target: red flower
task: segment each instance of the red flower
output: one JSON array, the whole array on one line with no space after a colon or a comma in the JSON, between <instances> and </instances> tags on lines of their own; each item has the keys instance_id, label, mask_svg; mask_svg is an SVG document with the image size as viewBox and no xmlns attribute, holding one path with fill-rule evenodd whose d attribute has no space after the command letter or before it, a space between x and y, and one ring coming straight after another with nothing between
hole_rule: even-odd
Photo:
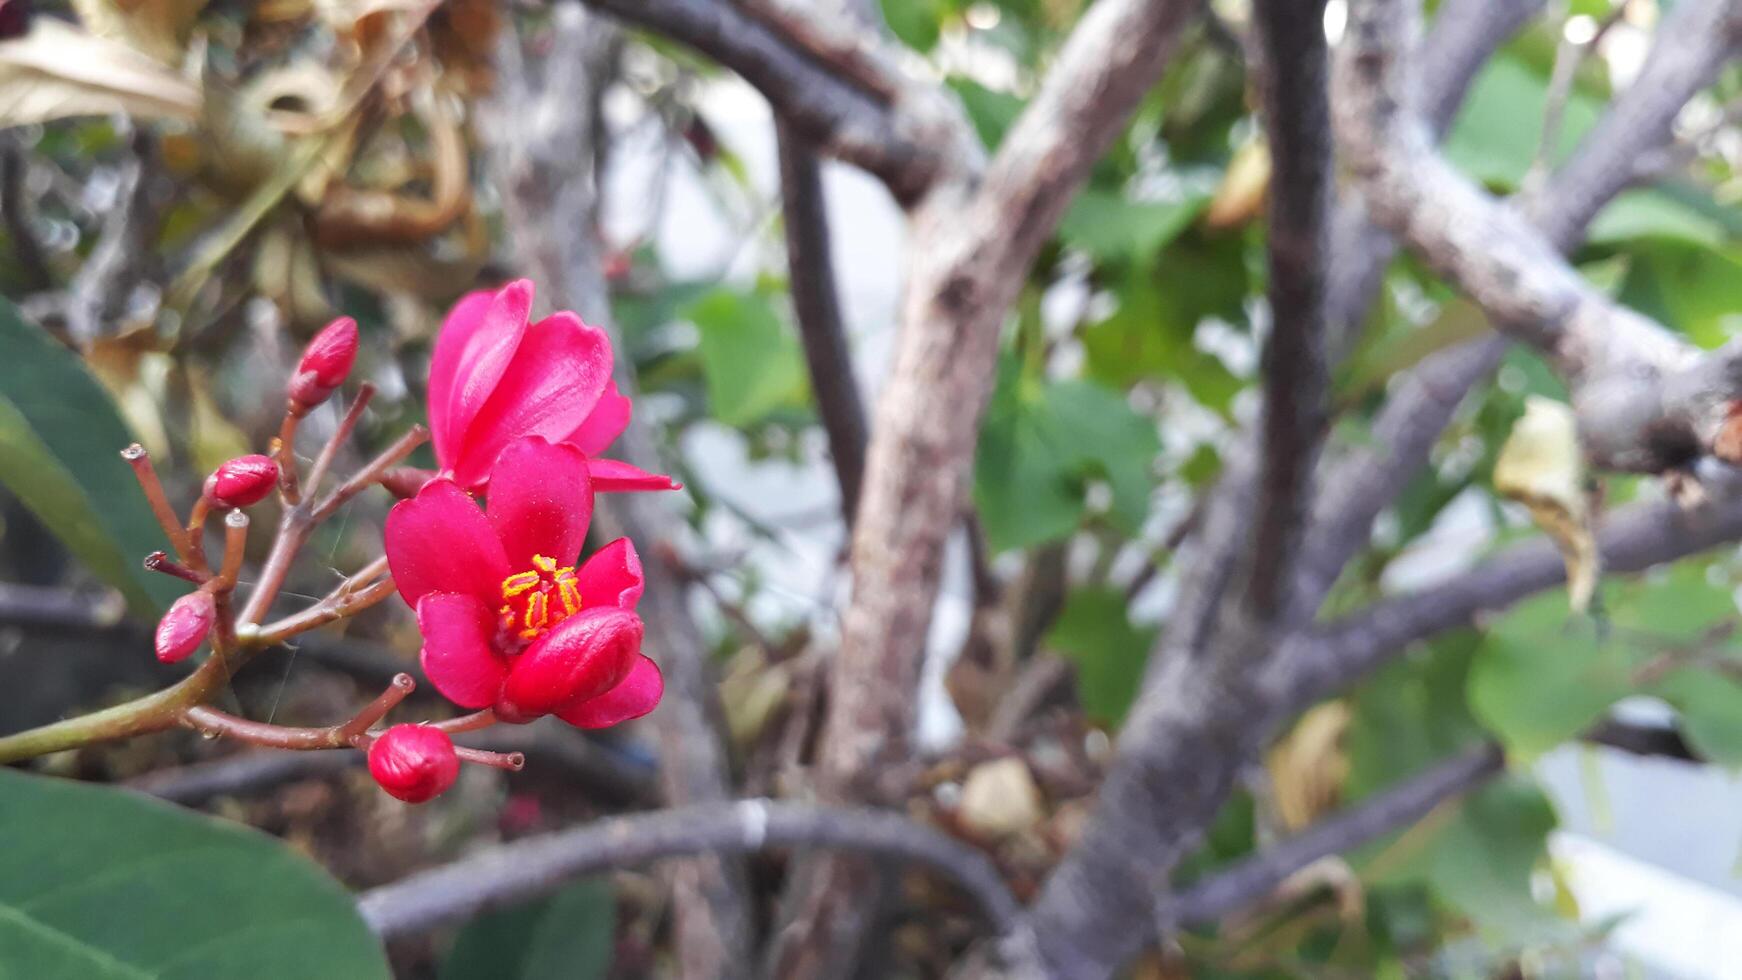
<instances>
[{"instance_id":1,"label":"red flower","mask_svg":"<svg viewBox=\"0 0 1742 980\"><path fill-rule=\"evenodd\" d=\"M176 600L162 617L155 633L155 649L158 659L164 663L176 663L193 654L204 641L215 622L215 601L209 592L199 590L185 595Z\"/></svg>"},{"instance_id":2,"label":"red flower","mask_svg":"<svg viewBox=\"0 0 1742 980\"><path fill-rule=\"evenodd\" d=\"M416 609L423 638L422 665L435 687L456 704L469 708L491 707L504 721L521 722L552 713L581 728L601 728L642 716L656 707L664 688L658 667L640 652L643 625L634 610L644 588L639 559L627 538L610 543L576 568L593 507L592 462L575 446L528 437L507 445L489 475L488 505L484 511L452 479L435 479L391 510L385 529L387 559L401 596Z\"/></svg>"},{"instance_id":3,"label":"red flower","mask_svg":"<svg viewBox=\"0 0 1742 980\"><path fill-rule=\"evenodd\" d=\"M342 317L333 321L310 341L289 383L288 393L295 412L302 414L325 402L350 373L358 351L359 337L357 325L352 318Z\"/></svg>"},{"instance_id":4,"label":"red flower","mask_svg":"<svg viewBox=\"0 0 1742 980\"><path fill-rule=\"evenodd\" d=\"M534 290L529 280L518 280L494 292L478 291L461 298L446 318L434 347L428 386L429 421L434 450L441 469L466 490L482 489L497 457L511 442L529 435L575 446L589 457L597 456L625 429L632 407L612 380L613 353L606 335L567 310L528 325ZM678 489L669 477L651 474L620 461L591 459L589 467L595 491Z\"/></svg>"},{"instance_id":5,"label":"red flower","mask_svg":"<svg viewBox=\"0 0 1742 980\"><path fill-rule=\"evenodd\" d=\"M439 729L415 724L400 724L390 728L375 739L368 752L368 766L372 777L387 793L404 802L418 804L435 798L453 785L459 773L459 760L451 738Z\"/></svg>"}]
</instances>

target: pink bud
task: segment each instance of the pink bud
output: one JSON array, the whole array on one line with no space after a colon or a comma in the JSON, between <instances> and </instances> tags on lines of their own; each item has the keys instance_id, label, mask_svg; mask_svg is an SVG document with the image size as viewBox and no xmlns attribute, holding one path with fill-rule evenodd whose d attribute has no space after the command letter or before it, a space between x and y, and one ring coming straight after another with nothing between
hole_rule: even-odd
<instances>
[{"instance_id":1,"label":"pink bud","mask_svg":"<svg viewBox=\"0 0 1742 980\"><path fill-rule=\"evenodd\" d=\"M637 661L643 636L643 623L637 614L615 607L595 607L566 618L519 656L503 684L493 711L502 722L524 723L578 701L601 695L623 681Z\"/></svg>"},{"instance_id":2,"label":"pink bud","mask_svg":"<svg viewBox=\"0 0 1742 980\"><path fill-rule=\"evenodd\" d=\"M309 343L290 382L288 391L291 402L299 410L306 411L323 403L350 373L355 360L359 342L356 322L348 317L340 317L327 326Z\"/></svg>"},{"instance_id":3,"label":"pink bud","mask_svg":"<svg viewBox=\"0 0 1742 980\"><path fill-rule=\"evenodd\" d=\"M446 791L458 778L459 760L450 737L439 729L415 724L400 724L392 727L375 740L368 753L368 764L371 775L387 793L404 802L415 804L426 802Z\"/></svg>"},{"instance_id":4,"label":"pink bud","mask_svg":"<svg viewBox=\"0 0 1742 980\"><path fill-rule=\"evenodd\" d=\"M207 505L221 509L247 507L265 498L272 490L278 479L278 465L268 456L256 454L232 459L219 466L205 481L203 492Z\"/></svg>"},{"instance_id":5,"label":"pink bud","mask_svg":"<svg viewBox=\"0 0 1742 980\"><path fill-rule=\"evenodd\" d=\"M184 595L174 603L161 619L155 634L155 649L158 659L164 663L178 663L196 651L211 630L215 617L214 601L210 593L202 590Z\"/></svg>"}]
</instances>

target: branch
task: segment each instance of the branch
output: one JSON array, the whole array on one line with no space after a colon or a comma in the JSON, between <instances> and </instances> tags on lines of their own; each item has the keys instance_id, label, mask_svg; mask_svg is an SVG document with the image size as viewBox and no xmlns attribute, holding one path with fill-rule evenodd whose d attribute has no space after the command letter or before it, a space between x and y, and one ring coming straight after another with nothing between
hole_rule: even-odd
<instances>
[{"instance_id":1,"label":"branch","mask_svg":"<svg viewBox=\"0 0 1742 980\"><path fill-rule=\"evenodd\" d=\"M1476 613L1499 611L1539 591L1558 585L1565 577L1564 562L1545 538L1516 545L1467 571L1418 592L1380 601L1289 643L1267 671L1264 684L1281 711L1292 712L1340 690L1414 642L1471 622ZM1685 511L1673 502L1635 503L1608 516L1597 536L1605 571L1634 572L1742 538L1742 497L1731 494L1697 511Z\"/></svg>"},{"instance_id":2,"label":"branch","mask_svg":"<svg viewBox=\"0 0 1742 980\"><path fill-rule=\"evenodd\" d=\"M1296 593L1303 609L1316 609L1351 556L1366 545L1373 520L1426 463L1432 447L1469 390L1498 366L1508 344L1498 335L1438 353L1391 383L1392 393L1374 423L1372 447L1351 449L1330 466L1302 559ZM1630 182L1633 160L1662 148L1672 137L1671 125L1681 106L1714 80L1730 49L1721 32L1696 28L1715 17L1725 5L1714 0L1695 0L1675 7L1661 28L1639 76L1581 142L1561 172L1523 200L1521 208L1560 251L1569 252L1581 242L1590 219ZM1424 66L1440 60L1429 56L1455 9L1444 5L1424 51Z\"/></svg>"},{"instance_id":3,"label":"branch","mask_svg":"<svg viewBox=\"0 0 1742 980\"><path fill-rule=\"evenodd\" d=\"M1253 7L1253 26L1264 121L1273 167L1268 194L1269 306L1274 327L1262 357L1264 399L1258 505L1252 552L1261 559L1254 565L1248 594L1258 618L1274 622L1283 606L1294 556L1311 503L1310 483L1327 423L1326 307L1327 223L1331 202L1331 150L1327 99L1328 65L1322 0L1260 0Z\"/></svg>"},{"instance_id":4,"label":"branch","mask_svg":"<svg viewBox=\"0 0 1742 980\"><path fill-rule=\"evenodd\" d=\"M1492 200L1432 151L1425 122L1411 111L1406 61L1418 11L1412 0L1371 0L1351 6L1349 33L1338 60L1338 132L1342 148L1381 223L1392 229L1429 265L1477 302L1501 330L1538 347L1554 364L1572 392L1587 452L1599 466L1640 473L1683 468L1712 447L1742 369L1742 345L1706 356L1648 319L1616 305L1586 283L1518 212ZM1727 20L1719 35L1732 44L1736 34Z\"/></svg>"},{"instance_id":5,"label":"branch","mask_svg":"<svg viewBox=\"0 0 1742 980\"><path fill-rule=\"evenodd\" d=\"M810 375L812 392L827 436L839 487L843 516L850 527L859 501L868 438L865 411L853 367L834 276L829 222L817 158L790 129L776 123L790 290Z\"/></svg>"},{"instance_id":6,"label":"branch","mask_svg":"<svg viewBox=\"0 0 1742 980\"><path fill-rule=\"evenodd\" d=\"M604 819L566 831L518 840L363 893L358 900L359 911L373 930L387 940L462 921L485 910L545 894L578 877L675 856L751 854L778 847L825 847L910 861L941 872L971 896L989 923L1001 933L1009 929L1019 908L990 860L977 850L934 829L890 813L752 799L734 802L694 805L647 814Z\"/></svg>"},{"instance_id":7,"label":"branch","mask_svg":"<svg viewBox=\"0 0 1742 980\"><path fill-rule=\"evenodd\" d=\"M1490 744L1466 751L1310 827L1295 836L1192 885L1172 899L1163 898L1163 913L1169 920L1186 925L1207 925L1262 900L1295 872L1325 857L1344 853L1391 832L1415 824L1439 806L1478 787L1504 770L1504 757L1498 746Z\"/></svg>"},{"instance_id":8,"label":"branch","mask_svg":"<svg viewBox=\"0 0 1742 980\"><path fill-rule=\"evenodd\" d=\"M806 50L804 44L736 4L722 0L585 0L590 6L688 45L742 76L768 99L778 116L821 152L857 165L879 177L901 202L914 201L956 164L949 152L959 144L955 139L940 141L934 114L939 108L928 100L906 100L901 113Z\"/></svg>"},{"instance_id":9,"label":"branch","mask_svg":"<svg viewBox=\"0 0 1742 980\"><path fill-rule=\"evenodd\" d=\"M576 311L589 323L611 334L615 350L626 351L614 328L595 235L597 202L595 135L603 93L614 68L617 34L610 24L571 5L555 6L556 43L538 79L525 67L518 37L505 33L498 50L499 101L488 140L492 173L503 192L504 221L512 249L527 274L548 285L547 303ZM730 798L729 768L706 645L689 609L685 584L664 561L643 564L646 587L641 607L648 649L657 653L665 677L666 697L650 720L658 737L662 791L670 804L707 803ZM722 977L748 975L751 914L741 867L713 856L672 869L676 941L682 975ZM631 537L646 554L661 554L682 522L655 494L615 494L600 498L598 520L610 534ZM615 455L649 471L664 471L647 422L636 416L619 439ZM722 22L743 18L730 5L658 0L632 7L652 13L693 5L713 9ZM618 389L632 398L637 387L632 359L620 356L615 367Z\"/></svg>"}]
</instances>

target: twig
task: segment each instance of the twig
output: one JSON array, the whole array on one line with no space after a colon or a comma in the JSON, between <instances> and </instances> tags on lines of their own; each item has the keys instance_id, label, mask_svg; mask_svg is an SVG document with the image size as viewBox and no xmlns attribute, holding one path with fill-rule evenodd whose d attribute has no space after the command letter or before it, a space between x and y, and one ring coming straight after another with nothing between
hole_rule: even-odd
<instances>
[{"instance_id":1,"label":"twig","mask_svg":"<svg viewBox=\"0 0 1742 980\"><path fill-rule=\"evenodd\" d=\"M487 909L542 895L577 877L675 856L745 854L781 847L826 847L911 861L941 872L973 898L988 921L999 932L1007 931L1019 908L991 862L980 852L929 827L886 812L754 799L680 807L643 815L608 818L563 832L521 839L363 893L358 899L359 912L379 937L393 939L464 920Z\"/></svg>"},{"instance_id":2,"label":"twig","mask_svg":"<svg viewBox=\"0 0 1742 980\"><path fill-rule=\"evenodd\" d=\"M1441 805L1476 788L1504 770L1504 756L1497 746L1487 744L1449 759L1229 868L1215 873L1175 896L1162 899L1162 914L1168 921L1188 925L1208 925L1264 898L1293 873L1322 858L1346 852L1393 831L1413 824Z\"/></svg>"},{"instance_id":3,"label":"twig","mask_svg":"<svg viewBox=\"0 0 1742 980\"><path fill-rule=\"evenodd\" d=\"M1268 196L1269 306L1274 327L1262 355L1264 405L1260 483L1253 541L1254 564L1248 592L1256 616L1274 622L1286 605L1290 570L1311 504L1311 480L1328 420L1328 377L1325 304L1331 157L1327 94L1329 67L1321 1L1257 0L1252 11L1265 129L1274 163Z\"/></svg>"},{"instance_id":4,"label":"twig","mask_svg":"<svg viewBox=\"0 0 1742 980\"><path fill-rule=\"evenodd\" d=\"M782 201L792 299L811 379L811 387L828 441L841 497L841 512L850 527L857 507L864 468L867 434L865 411L853 369L833 270L829 225L818 161L791 130L777 123Z\"/></svg>"}]
</instances>

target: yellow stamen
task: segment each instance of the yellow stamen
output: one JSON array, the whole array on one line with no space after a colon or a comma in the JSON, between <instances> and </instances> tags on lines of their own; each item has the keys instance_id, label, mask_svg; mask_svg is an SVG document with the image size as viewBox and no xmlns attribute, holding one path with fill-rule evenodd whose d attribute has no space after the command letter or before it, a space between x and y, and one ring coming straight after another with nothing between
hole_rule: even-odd
<instances>
[{"instance_id":1,"label":"yellow stamen","mask_svg":"<svg viewBox=\"0 0 1742 980\"><path fill-rule=\"evenodd\" d=\"M557 569L557 564L555 560L542 555L535 555L532 559L532 563L538 570L549 573L554 573Z\"/></svg>"},{"instance_id":2,"label":"yellow stamen","mask_svg":"<svg viewBox=\"0 0 1742 980\"><path fill-rule=\"evenodd\" d=\"M501 590L504 598L513 598L537 586L541 580L538 571L526 571L509 576L503 580Z\"/></svg>"}]
</instances>

